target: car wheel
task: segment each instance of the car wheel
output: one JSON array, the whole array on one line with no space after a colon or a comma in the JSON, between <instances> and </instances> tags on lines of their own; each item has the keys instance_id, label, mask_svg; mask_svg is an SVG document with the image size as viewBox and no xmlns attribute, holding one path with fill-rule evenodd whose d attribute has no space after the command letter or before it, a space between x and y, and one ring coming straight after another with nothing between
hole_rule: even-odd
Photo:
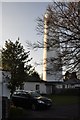
<instances>
[{"instance_id":1,"label":"car wheel","mask_svg":"<svg viewBox=\"0 0 80 120\"><path fill-rule=\"evenodd\" d=\"M32 104L32 110L36 110L36 105L34 104Z\"/></svg>"}]
</instances>

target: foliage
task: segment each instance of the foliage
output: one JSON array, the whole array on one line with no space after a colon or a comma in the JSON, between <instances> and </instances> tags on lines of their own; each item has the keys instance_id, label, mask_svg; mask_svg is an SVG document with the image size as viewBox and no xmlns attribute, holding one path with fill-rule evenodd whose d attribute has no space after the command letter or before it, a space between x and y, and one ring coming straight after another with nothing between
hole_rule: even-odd
<instances>
[{"instance_id":1,"label":"foliage","mask_svg":"<svg viewBox=\"0 0 80 120\"><path fill-rule=\"evenodd\" d=\"M14 44L11 40L5 41L5 46L2 50L2 66L4 70L6 70L10 71L11 75L11 79L9 79L8 86L9 90L10 88L11 94L16 88L17 87L21 87L28 77L32 68L33 67L29 64L28 64L31 60L33 58L29 59L30 52L29 51L27 52L26 53L22 45L21 44L20 42L19 44L19 38Z\"/></svg>"},{"instance_id":2,"label":"foliage","mask_svg":"<svg viewBox=\"0 0 80 120\"><path fill-rule=\"evenodd\" d=\"M74 79L78 80L76 73L76 72L69 73L71 72L67 71L64 76L65 77L64 80L66 81L67 80L71 80L69 79L76 80Z\"/></svg>"},{"instance_id":3,"label":"foliage","mask_svg":"<svg viewBox=\"0 0 80 120\"><path fill-rule=\"evenodd\" d=\"M41 79L39 75L35 70L30 76L29 82L30 81L37 81L35 82L40 81L41 81Z\"/></svg>"},{"instance_id":4,"label":"foliage","mask_svg":"<svg viewBox=\"0 0 80 120\"><path fill-rule=\"evenodd\" d=\"M70 78L70 74L67 70L64 76L65 77L64 80L69 80Z\"/></svg>"},{"instance_id":5,"label":"foliage","mask_svg":"<svg viewBox=\"0 0 80 120\"><path fill-rule=\"evenodd\" d=\"M57 68L58 70L61 65L62 64L62 67L63 65L65 69L66 67L66 71L71 71L69 72L77 71L79 74L80 68L80 34L80 26L79 21L80 11L78 11L78 9L80 6L78 6L78 2L54 2L47 7L47 11L49 18L47 22L48 26L48 31L47 36L48 34L47 45L48 50L54 50L55 47L60 48L59 50L59 52L56 59L54 56L48 59L47 61L53 66L54 63L56 63L55 65ZM42 18L38 18L37 21L37 30L39 34L43 35L44 31L44 17ZM44 43L42 42L43 43L37 42L39 43L34 43L33 46L32 44L33 48L39 47L37 48L44 48ZM57 63L54 61L58 60L58 62ZM29 43L28 45L30 46L31 44ZM61 62L62 60L62 63Z\"/></svg>"}]
</instances>

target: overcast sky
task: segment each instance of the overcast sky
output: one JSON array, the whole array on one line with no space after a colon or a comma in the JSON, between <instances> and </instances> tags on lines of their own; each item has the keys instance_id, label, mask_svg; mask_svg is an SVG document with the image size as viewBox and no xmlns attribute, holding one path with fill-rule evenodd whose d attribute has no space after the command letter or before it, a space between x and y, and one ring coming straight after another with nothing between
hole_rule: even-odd
<instances>
[{"instance_id":1,"label":"overcast sky","mask_svg":"<svg viewBox=\"0 0 80 120\"><path fill-rule=\"evenodd\" d=\"M0 45L4 45L4 41L10 39L15 42L15 39L16 41L19 36L20 40L20 41L26 50L27 50L26 42L27 40L33 42L38 41L36 40L41 41L43 40L43 39L42 35L41 37L37 35L37 31L36 30L37 24L36 20L38 17L42 17L46 11L47 5L50 3L46 2L3 2L2 5L2 40L0 41ZM30 58L31 57L33 58L32 63L34 66L35 64L33 63L37 62L41 62L43 58L43 50L39 49L41 50L35 51L31 50ZM40 75L42 72L42 66L37 66L36 69L36 70ZM0 15L1 17L1 13L0 11ZM1 2L0 5L1 7ZM1 34L1 29L0 32ZM1 20L0 22L1 24Z\"/></svg>"}]
</instances>

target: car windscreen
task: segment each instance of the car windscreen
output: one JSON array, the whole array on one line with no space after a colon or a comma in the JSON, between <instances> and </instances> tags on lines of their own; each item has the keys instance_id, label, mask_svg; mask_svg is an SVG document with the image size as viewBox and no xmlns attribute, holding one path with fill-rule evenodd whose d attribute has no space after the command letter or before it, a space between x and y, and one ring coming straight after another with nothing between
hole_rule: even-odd
<instances>
[{"instance_id":1,"label":"car windscreen","mask_svg":"<svg viewBox=\"0 0 80 120\"><path fill-rule=\"evenodd\" d=\"M34 97L40 97L41 95L39 93L35 92L30 92L31 96Z\"/></svg>"}]
</instances>

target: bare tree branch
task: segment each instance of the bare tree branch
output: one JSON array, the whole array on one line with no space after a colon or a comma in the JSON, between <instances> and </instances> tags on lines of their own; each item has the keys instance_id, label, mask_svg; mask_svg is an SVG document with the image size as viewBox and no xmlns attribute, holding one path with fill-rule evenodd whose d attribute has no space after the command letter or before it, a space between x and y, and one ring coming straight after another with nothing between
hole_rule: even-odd
<instances>
[{"instance_id":1,"label":"bare tree branch","mask_svg":"<svg viewBox=\"0 0 80 120\"><path fill-rule=\"evenodd\" d=\"M80 2L53 2L53 4L50 4L47 9L48 12L49 10L50 16L50 20L48 22L48 37L47 41L49 41L45 44L47 44L47 49L50 50L54 50L55 46L61 47L60 48L60 55L59 53L58 58L54 58L54 55L53 57L48 59L47 62L48 64L48 62L53 65L56 62L55 67L59 69L61 63L63 65L61 66L66 66L66 72L67 70L80 72L80 26L79 22L80 16L80 8L79 4ZM39 34L43 35L44 33L44 17L37 19L37 30ZM32 48L44 48L44 44L37 41L37 43L33 44L34 47ZM50 71L50 69L46 69L49 71ZM59 60L58 61L58 62L55 61Z\"/></svg>"}]
</instances>

